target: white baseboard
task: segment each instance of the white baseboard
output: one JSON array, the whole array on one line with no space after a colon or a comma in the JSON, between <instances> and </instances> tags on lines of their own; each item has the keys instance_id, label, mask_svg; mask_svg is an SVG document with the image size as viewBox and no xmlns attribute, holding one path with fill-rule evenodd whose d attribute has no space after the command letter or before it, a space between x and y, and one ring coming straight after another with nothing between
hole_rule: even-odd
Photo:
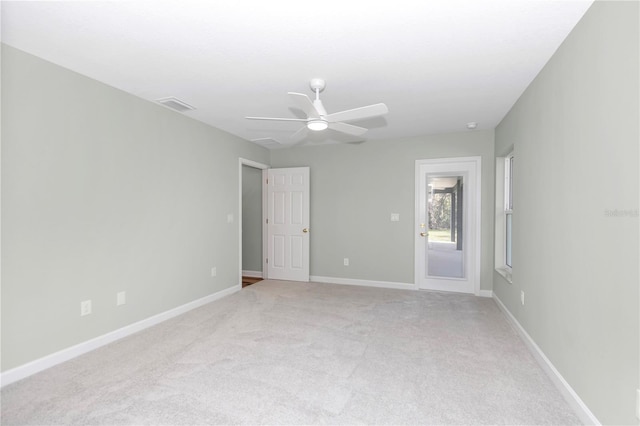
<instances>
[{"instance_id":1,"label":"white baseboard","mask_svg":"<svg viewBox=\"0 0 640 426\"><path fill-rule=\"evenodd\" d=\"M335 284L352 285L385 288L412 290L417 290L415 284L411 283L403 283L382 281L378 281L354 279L341 278L318 276L310 276L310 280L316 282ZM478 297L485 297L492 298L494 293L490 290L480 290Z\"/></svg>"},{"instance_id":2,"label":"white baseboard","mask_svg":"<svg viewBox=\"0 0 640 426\"><path fill-rule=\"evenodd\" d=\"M242 276L244 277L259 278L263 278L263 272L261 271L257 271L243 270L242 272Z\"/></svg>"},{"instance_id":3,"label":"white baseboard","mask_svg":"<svg viewBox=\"0 0 640 426\"><path fill-rule=\"evenodd\" d=\"M2 387L79 356L120 339L128 336L204 305L234 293L242 289L241 284L220 291L145 319L97 337L46 356L6 371L0 375L0 383Z\"/></svg>"},{"instance_id":4,"label":"white baseboard","mask_svg":"<svg viewBox=\"0 0 640 426\"><path fill-rule=\"evenodd\" d=\"M509 321L520 336L538 363L547 374L558 389L564 398L573 409L580 419L585 425L602 425L599 421L559 372L517 320L496 295L494 294L493 298L498 306L503 312Z\"/></svg>"},{"instance_id":5,"label":"white baseboard","mask_svg":"<svg viewBox=\"0 0 640 426\"><path fill-rule=\"evenodd\" d=\"M410 290L416 290L416 286L412 283L402 283L382 281L376 281L330 277L316 276L311 276L309 280L316 282L334 284L350 285L374 287Z\"/></svg>"}]
</instances>

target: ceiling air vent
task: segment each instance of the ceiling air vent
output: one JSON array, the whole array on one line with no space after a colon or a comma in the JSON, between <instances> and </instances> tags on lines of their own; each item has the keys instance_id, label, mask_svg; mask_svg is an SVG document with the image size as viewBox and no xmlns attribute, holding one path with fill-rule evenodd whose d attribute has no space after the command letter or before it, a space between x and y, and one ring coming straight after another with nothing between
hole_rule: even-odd
<instances>
[{"instance_id":1,"label":"ceiling air vent","mask_svg":"<svg viewBox=\"0 0 640 426\"><path fill-rule=\"evenodd\" d=\"M261 138L257 139L252 139L251 142L255 143L268 149L285 147L284 146L284 145L272 138Z\"/></svg>"},{"instance_id":2,"label":"ceiling air vent","mask_svg":"<svg viewBox=\"0 0 640 426\"><path fill-rule=\"evenodd\" d=\"M184 112L190 110L194 110L194 107L174 97L168 97L166 98L158 99L155 101L167 107L180 112Z\"/></svg>"}]
</instances>

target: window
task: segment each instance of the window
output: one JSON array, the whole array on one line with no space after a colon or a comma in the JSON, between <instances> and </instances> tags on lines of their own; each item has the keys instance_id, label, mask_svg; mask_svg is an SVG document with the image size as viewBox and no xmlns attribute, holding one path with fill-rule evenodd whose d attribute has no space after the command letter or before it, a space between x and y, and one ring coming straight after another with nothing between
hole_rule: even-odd
<instances>
[{"instance_id":1,"label":"window","mask_svg":"<svg viewBox=\"0 0 640 426\"><path fill-rule=\"evenodd\" d=\"M513 235L512 231L513 205L513 184L514 162L514 156L513 151L505 156L496 158L496 199L495 210L496 214L495 221L495 270L510 282L512 279L512 247Z\"/></svg>"},{"instance_id":2,"label":"window","mask_svg":"<svg viewBox=\"0 0 640 426\"><path fill-rule=\"evenodd\" d=\"M512 225L513 203L513 178L512 180L513 173L514 157L512 153L505 158L505 167L504 165L505 173L504 209L505 219L505 242L504 265L510 271L512 267Z\"/></svg>"}]
</instances>

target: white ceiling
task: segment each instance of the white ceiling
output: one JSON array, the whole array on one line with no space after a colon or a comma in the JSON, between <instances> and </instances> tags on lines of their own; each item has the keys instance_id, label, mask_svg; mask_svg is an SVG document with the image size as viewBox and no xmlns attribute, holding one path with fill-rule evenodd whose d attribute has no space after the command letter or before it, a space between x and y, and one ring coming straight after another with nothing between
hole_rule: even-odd
<instances>
[{"instance_id":1,"label":"white ceiling","mask_svg":"<svg viewBox=\"0 0 640 426\"><path fill-rule=\"evenodd\" d=\"M184 114L249 140L268 138L284 141L301 123L245 121L244 116L301 117L286 94L290 91L312 95L308 82L313 77L326 78L327 86L320 96L329 113L384 101L390 110L385 117L353 123L371 129L364 135L367 140L392 139L466 130L466 122L478 121L478 129L494 129L592 3L592 0L398 0L388 1L358 0L330 0L314 1L293 0L155 1L90 1L2 2L2 41L10 45L148 100L174 96L198 109ZM346 141L331 130L315 136L311 143Z\"/></svg>"}]
</instances>

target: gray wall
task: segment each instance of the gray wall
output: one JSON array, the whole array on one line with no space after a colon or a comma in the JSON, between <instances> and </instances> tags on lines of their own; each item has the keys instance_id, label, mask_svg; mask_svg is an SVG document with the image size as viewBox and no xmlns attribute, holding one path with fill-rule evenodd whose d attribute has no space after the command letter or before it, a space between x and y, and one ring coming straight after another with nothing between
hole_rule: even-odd
<instances>
[{"instance_id":1,"label":"gray wall","mask_svg":"<svg viewBox=\"0 0 640 426\"><path fill-rule=\"evenodd\" d=\"M513 144L515 153L514 206L513 285L495 273L494 292L504 303L600 421L605 424L638 424L634 414L635 389L639 387L639 274L638 270L639 116L639 60L638 2L603 2L597 1L496 129L496 153L505 154ZM631 211L631 216L607 217L607 210ZM519 300L520 290L525 290L526 304L521 307Z\"/></svg>"},{"instance_id":2,"label":"gray wall","mask_svg":"<svg viewBox=\"0 0 640 426\"><path fill-rule=\"evenodd\" d=\"M261 272L263 267L262 262L262 170L243 165L242 170L242 184L243 188L242 197L242 257L242 269L246 271L256 271Z\"/></svg>"},{"instance_id":3,"label":"gray wall","mask_svg":"<svg viewBox=\"0 0 640 426\"><path fill-rule=\"evenodd\" d=\"M143 100L4 45L2 47L2 364L3 371L234 285L239 284L238 230L238 157L242 157L268 164L269 153L264 149L165 108ZM80 300L93 300L93 315L79 317ZM116 292L127 292L127 305L116 307ZM217 278L211 278L211 266L217 266ZM234 223L226 223L229 212L235 216Z\"/></svg>"},{"instance_id":4,"label":"gray wall","mask_svg":"<svg viewBox=\"0 0 640 426\"><path fill-rule=\"evenodd\" d=\"M481 289L490 290L492 285L494 162L494 131L476 131L460 133L428 136L403 140L368 142L355 145L308 146L272 151L272 167L311 166L311 214L310 267L311 275L328 277L409 283L414 283L415 160L447 157L482 156L482 237ZM391 212L400 214L400 222L390 222ZM350 258L350 267L343 266L343 257Z\"/></svg>"}]
</instances>

